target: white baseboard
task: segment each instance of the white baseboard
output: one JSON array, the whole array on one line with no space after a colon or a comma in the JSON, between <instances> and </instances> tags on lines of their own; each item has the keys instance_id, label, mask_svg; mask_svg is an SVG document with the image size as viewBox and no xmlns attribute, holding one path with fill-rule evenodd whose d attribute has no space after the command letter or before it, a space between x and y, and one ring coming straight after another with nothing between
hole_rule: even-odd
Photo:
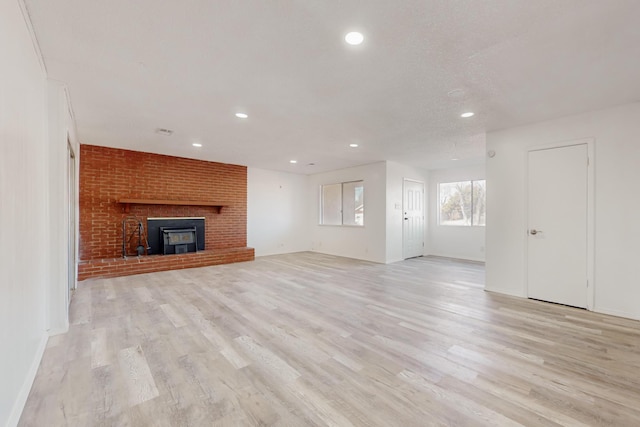
<instances>
[{"instance_id":1,"label":"white baseboard","mask_svg":"<svg viewBox=\"0 0 640 427\"><path fill-rule=\"evenodd\" d=\"M596 305L594 308L593 312L598 313L619 317L635 320L640 320L640 315L637 313L631 313L623 311L613 309L603 308Z\"/></svg>"},{"instance_id":2,"label":"white baseboard","mask_svg":"<svg viewBox=\"0 0 640 427\"><path fill-rule=\"evenodd\" d=\"M65 333L69 332L69 325L67 325L67 326L63 328L49 329L49 336L52 337L58 335L67 334Z\"/></svg>"},{"instance_id":3,"label":"white baseboard","mask_svg":"<svg viewBox=\"0 0 640 427\"><path fill-rule=\"evenodd\" d=\"M42 337L39 344L30 367L28 371L20 391L17 396L5 427L16 427L18 424L26 403L34 381L46 347L49 335L45 333Z\"/></svg>"},{"instance_id":4,"label":"white baseboard","mask_svg":"<svg viewBox=\"0 0 640 427\"><path fill-rule=\"evenodd\" d=\"M488 292L500 294L521 298L527 298L526 295L509 290L497 289L491 289L486 287L486 284L484 291Z\"/></svg>"},{"instance_id":5,"label":"white baseboard","mask_svg":"<svg viewBox=\"0 0 640 427\"><path fill-rule=\"evenodd\" d=\"M485 262L485 258L483 257L478 257L465 255L455 254L440 253L436 252L431 252L433 253L425 254L425 256L432 256L446 258L457 259L478 262Z\"/></svg>"},{"instance_id":6,"label":"white baseboard","mask_svg":"<svg viewBox=\"0 0 640 427\"><path fill-rule=\"evenodd\" d=\"M297 253L308 252L312 250L308 250L304 249L306 250L289 250L273 251L259 252L261 253L256 252L255 254L255 258L265 257L269 256L278 255L280 255Z\"/></svg>"},{"instance_id":7,"label":"white baseboard","mask_svg":"<svg viewBox=\"0 0 640 427\"><path fill-rule=\"evenodd\" d=\"M381 260L375 259L368 257L363 256L361 257L347 254L343 254L337 253L330 251L315 249L309 251L321 254L334 256L338 257L354 259L358 260L371 262L381 264L385 264L386 262L385 260Z\"/></svg>"},{"instance_id":8,"label":"white baseboard","mask_svg":"<svg viewBox=\"0 0 640 427\"><path fill-rule=\"evenodd\" d=\"M454 260L467 261L478 262L483 263L486 261L483 259L471 257L465 257L446 255L434 253L426 253L419 256L426 257L432 256L434 257L450 259ZM404 261L404 258L394 259L388 260L384 263L389 264ZM410 259L412 258L407 258Z\"/></svg>"},{"instance_id":9,"label":"white baseboard","mask_svg":"<svg viewBox=\"0 0 640 427\"><path fill-rule=\"evenodd\" d=\"M48 333L49 337L50 337L62 334L67 333L69 329L69 327L68 320L65 325L63 327L59 328L54 328L49 330Z\"/></svg>"}]
</instances>

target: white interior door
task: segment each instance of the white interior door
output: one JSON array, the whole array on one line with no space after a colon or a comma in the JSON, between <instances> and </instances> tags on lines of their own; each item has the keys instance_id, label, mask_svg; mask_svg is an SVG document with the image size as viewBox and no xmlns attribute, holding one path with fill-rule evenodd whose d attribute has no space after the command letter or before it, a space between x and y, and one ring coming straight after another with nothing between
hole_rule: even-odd
<instances>
[{"instance_id":1,"label":"white interior door","mask_svg":"<svg viewBox=\"0 0 640 427\"><path fill-rule=\"evenodd\" d=\"M531 151L528 154L528 297L583 308L587 308L587 261L588 163L588 144L586 144Z\"/></svg>"},{"instance_id":2,"label":"white interior door","mask_svg":"<svg viewBox=\"0 0 640 427\"><path fill-rule=\"evenodd\" d=\"M76 288L76 213L75 209L76 191L76 166L74 153L68 142L67 173L67 185L68 183L67 194L68 224L68 271L67 305L69 305L71 300L71 291Z\"/></svg>"},{"instance_id":3,"label":"white interior door","mask_svg":"<svg viewBox=\"0 0 640 427\"><path fill-rule=\"evenodd\" d=\"M424 183L405 179L403 183L403 259L406 259L423 255L424 247Z\"/></svg>"}]
</instances>

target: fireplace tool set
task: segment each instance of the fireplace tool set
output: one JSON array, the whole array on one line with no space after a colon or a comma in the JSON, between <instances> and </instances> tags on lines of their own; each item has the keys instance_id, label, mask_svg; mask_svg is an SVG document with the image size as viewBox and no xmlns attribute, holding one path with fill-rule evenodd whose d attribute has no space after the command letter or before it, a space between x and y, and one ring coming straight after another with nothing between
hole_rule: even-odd
<instances>
[{"instance_id":1,"label":"fireplace tool set","mask_svg":"<svg viewBox=\"0 0 640 427\"><path fill-rule=\"evenodd\" d=\"M130 256L141 256L149 253L150 249L151 249L148 242L147 235L144 231L144 227L141 220L135 216L128 216L123 219L122 226L122 254L123 258ZM134 253L129 253L127 249L132 247L132 243L136 241L137 237L137 245Z\"/></svg>"}]
</instances>

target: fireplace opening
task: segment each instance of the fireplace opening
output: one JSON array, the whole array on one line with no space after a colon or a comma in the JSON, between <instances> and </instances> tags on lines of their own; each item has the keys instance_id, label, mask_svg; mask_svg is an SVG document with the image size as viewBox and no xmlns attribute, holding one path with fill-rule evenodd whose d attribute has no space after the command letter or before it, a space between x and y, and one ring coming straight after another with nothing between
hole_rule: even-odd
<instances>
[{"instance_id":1,"label":"fireplace opening","mask_svg":"<svg viewBox=\"0 0 640 427\"><path fill-rule=\"evenodd\" d=\"M192 252L197 252L197 240L196 227L186 228L180 228L160 227L163 234L163 254L176 254Z\"/></svg>"},{"instance_id":2,"label":"fireplace opening","mask_svg":"<svg viewBox=\"0 0 640 427\"><path fill-rule=\"evenodd\" d=\"M205 250L205 217L182 217L180 218L147 218L147 226L149 247L150 247L149 253L167 255L201 251Z\"/></svg>"}]
</instances>

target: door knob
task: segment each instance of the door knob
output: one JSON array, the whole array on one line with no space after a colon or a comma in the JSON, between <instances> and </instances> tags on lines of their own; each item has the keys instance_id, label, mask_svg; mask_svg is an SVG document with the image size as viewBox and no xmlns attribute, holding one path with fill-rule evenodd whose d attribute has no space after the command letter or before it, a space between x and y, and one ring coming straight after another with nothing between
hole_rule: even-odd
<instances>
[{"instance_id":1,"label":"door knob","mask_svg":"<svg viewBox=\"0 0 640 427\"><path fill-rule=\"evenodd\" d=\"M528 232L532 235L535 235L539 233L543 233L542 232L541 230L532 229Z\"/></svg>"}]
</instances>

